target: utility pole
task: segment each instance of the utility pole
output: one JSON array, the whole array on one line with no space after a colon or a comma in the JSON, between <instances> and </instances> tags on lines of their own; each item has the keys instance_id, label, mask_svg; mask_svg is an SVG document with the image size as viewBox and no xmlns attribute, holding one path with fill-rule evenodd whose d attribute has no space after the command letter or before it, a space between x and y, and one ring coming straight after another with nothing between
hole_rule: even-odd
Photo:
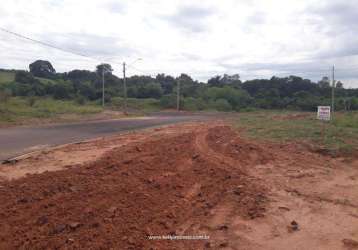
<instances>
[{"instance_id":1,"label":"utility pole","mask_svg":"<svg viewBox=\"0 0 358 250\"><path fill-rule=\"evenodd\" d=\"M104 67L104 64L102 64L102 106L103 108L105 104L104 91L105 93L104 88L104 69L105 71Z\"/></svg>"},{"instance_id":2,"label":"utility pole","mask_svg":"<svg viewBox=\"0 0 358 250\"><path fill-rule=\"evenodd\" d=\"M126 70L126 64L127 63L123 62L123 75L124 91L124 113L127 114L127 94L126 79L126 74L125 76Z\"/></svg>"},{"instance_id":3,"label":"utility pole","mask_svg":"<svg viewBox=\"0 0 358 250\"><path fill-rule=\"evenodd\" d=\"M335 96L335 71L334 73L335 69L333 64L332 69L332 94L331 103L331 107L332 121L333 119L334 112Z\"/></svg>"},{"instance_id":4,"label":"utility pole","mask_svg":"<svg viewBox=\"0 0 358 250\"><path fill-rule=\"evenodd\" d=\"M177 82L177 111L181 110L180 109L180 79L178 79Z\"/></svg>"}]
</instances>

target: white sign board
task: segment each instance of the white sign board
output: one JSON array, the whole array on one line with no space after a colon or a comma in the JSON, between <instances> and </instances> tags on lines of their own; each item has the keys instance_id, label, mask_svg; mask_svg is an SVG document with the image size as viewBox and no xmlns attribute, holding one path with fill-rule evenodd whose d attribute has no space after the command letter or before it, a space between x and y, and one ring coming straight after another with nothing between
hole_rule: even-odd
<instances>
[{"instance_id":1,"label":"white sign board","mask_svg":"<svg viewBox=\"0 0 358 250\"><path fill-rule=\"evenodd\" d=\"M332 107L328 106L318 106L317 119L322 120L329 121L331 118L330 108Z\"/></svg>"}]
</instances>

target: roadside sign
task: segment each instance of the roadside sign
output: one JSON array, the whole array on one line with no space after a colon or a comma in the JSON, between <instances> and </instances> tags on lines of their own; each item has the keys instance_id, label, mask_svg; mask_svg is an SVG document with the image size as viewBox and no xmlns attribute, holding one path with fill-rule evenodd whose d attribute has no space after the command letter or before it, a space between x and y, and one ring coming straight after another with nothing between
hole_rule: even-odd
<instances>
[{"instance_id":1,"label":"roadside sign","mask_svg":"<svg viewBox=\"0 0 358 250\"><path fill-rule=\"evenodd\" d=\"M328 121L331 119L331 107L329 106L318 106L317 117L317 119L321 120Z\"/></svg>"}]
</instances>

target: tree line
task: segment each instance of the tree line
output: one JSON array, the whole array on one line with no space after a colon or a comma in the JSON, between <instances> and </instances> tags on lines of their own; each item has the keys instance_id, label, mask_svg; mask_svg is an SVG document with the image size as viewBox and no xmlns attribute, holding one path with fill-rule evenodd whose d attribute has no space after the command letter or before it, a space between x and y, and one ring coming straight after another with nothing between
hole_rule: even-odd
<instances>
[{"instance_id":1,"label":"tree line","mask_svg":"<svg viewBox=\"0 0 358 250\"><path fill-rule=\"evenodd\" d=\"M239 74L216 76L209 79L206 83L195 80L186 73L176 77L164 74L159 74L155 76L136 75L126 78L128 97L141 99L148 98L159 100L160 106L164 108L176 108L177 87L180 83L180 100L182 108L188 110L196 110L213 109L221 111L238 111L250 108L277 109L291 109L307 111L314 111L320 105L331 105L331 87L328 77L323 77L321 81L316 82L296 76L280 77L274 76L270 79L256 79L241 82ZM57 73L50 61L38 60L29 65L29 71L15 70L15 81L0 85L0 91L8 93L13 96L51 96L57 99L74 99L81 103L102 99L102 75L105 80L105 101L110 103L112 98L124 96L123 79L112 74L113 70L110 64L99 64L94 71L76 69L65 73ZM345 89L342 82L338 81L336 85L336 94L335 105L337 110L358 110L358 89Z\"/></svg>"}]
</instances>

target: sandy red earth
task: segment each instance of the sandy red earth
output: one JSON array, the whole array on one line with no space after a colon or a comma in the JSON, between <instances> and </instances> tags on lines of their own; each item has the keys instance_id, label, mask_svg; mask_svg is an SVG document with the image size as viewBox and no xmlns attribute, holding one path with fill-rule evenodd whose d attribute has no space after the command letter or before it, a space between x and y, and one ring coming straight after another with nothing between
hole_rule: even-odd
<instances>
[{"instance_id":1,"label":"sandy red earth","mask_svg":"<svg viewBox=\"0 0 358 250\"><path fill-rule=\"evenodd\" d=\"M258 143L242 138L234 129L222 122L174 125L138 133L132 133L65 146L31 155L17 162L0 166L0 249L358 249L358 162L353 158L334 158L316 153L299 144L275 144L267 142ZM173 239L151 239L150 236L169 236ZM198 239L179 239L185 236L202 238Z\"/></svg>"}]
</instances>

